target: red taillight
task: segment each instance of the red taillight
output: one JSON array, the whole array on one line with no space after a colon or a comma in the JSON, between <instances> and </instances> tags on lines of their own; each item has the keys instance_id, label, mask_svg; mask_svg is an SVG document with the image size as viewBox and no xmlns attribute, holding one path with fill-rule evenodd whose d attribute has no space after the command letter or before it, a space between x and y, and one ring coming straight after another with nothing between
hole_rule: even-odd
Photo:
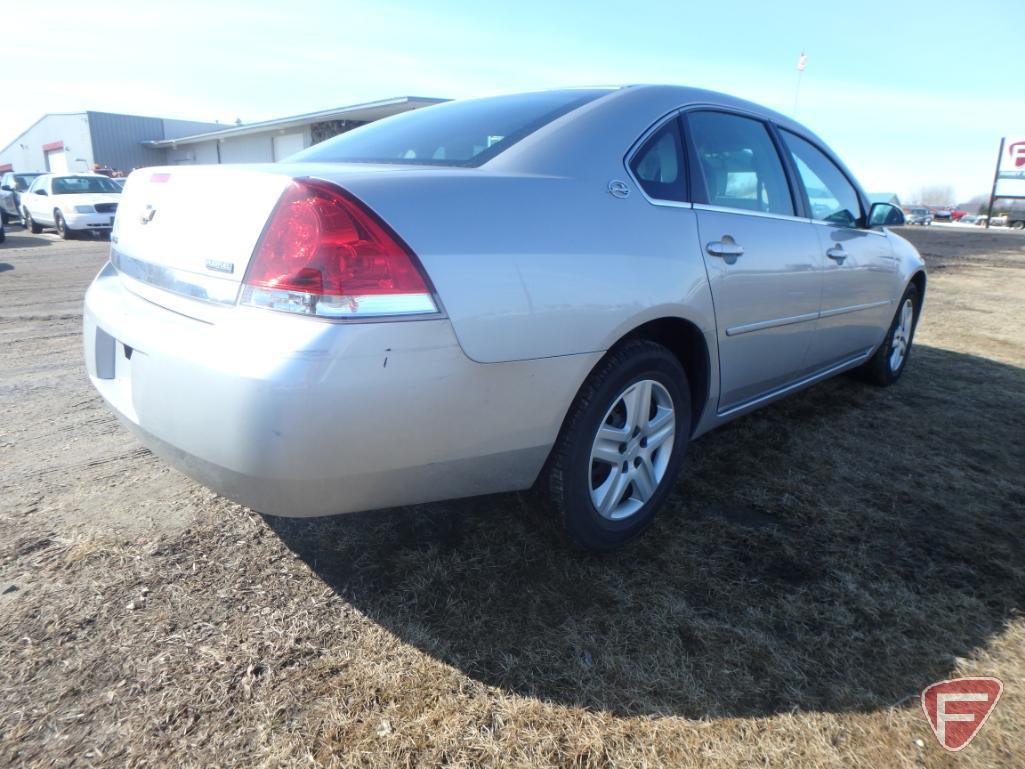
<instances>
[{"instance_id":1,"label":"red taillight","mask_svg":"<svg viewBox=\"0 0 1025 769\"><path fill-rule=\"evenodd\" d=\"M244 303L329 317L343 317L437 312L431 290L415 256L383 223L351 196L329 183L313 180L296 180L282 195L258 244L245 276Z\"/></svg>"}]
</instances>

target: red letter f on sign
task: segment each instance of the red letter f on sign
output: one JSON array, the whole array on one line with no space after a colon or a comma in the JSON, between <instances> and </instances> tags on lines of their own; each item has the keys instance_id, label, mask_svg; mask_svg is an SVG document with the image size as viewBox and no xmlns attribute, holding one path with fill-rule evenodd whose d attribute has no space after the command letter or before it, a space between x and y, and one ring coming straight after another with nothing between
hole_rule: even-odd
<instances>
[{"instance_id":1,"label":"red letter f on sign","mask_svg":"<svg viewBox=\"0 0 1025 769\"><path fill-rule=\"evenodd\" d=\"M1008 153L1015 168L1020 168L1025 166L1025 142L1015 142L1008 147Z\"/></svg>"},{"instance_id":2,"label":"red letter f on sign","mask_svg":"<svg viewBox=\"0 0 1025 769\"><path fill-rule=\"evenodd\" d=\"M968 677L938 682L926 688L921 695L922 705L928 720L941 746L949 751L960 751L966 747L985 723L1001 695L1003 686L999 679L988 677Z\"/></svg>"}]
</instances>

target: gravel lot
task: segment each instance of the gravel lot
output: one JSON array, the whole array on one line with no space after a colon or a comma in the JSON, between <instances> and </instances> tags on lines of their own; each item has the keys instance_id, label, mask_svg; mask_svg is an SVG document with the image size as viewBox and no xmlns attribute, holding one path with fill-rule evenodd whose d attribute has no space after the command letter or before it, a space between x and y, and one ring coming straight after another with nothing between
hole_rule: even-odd
<instances>
[{"instance_id":1,"label":"gravel lot","mask_svg":"<svg viewBox=\"0 0 1025 769\"><path fill-rule=\"evenodd\" d=\"M926 307L908 372L899 386L882 392L843 376L743 419L697 441L666 513L645 540L622 554L601 558L578 555L556 545L530 495L505 495L312 521L265 518L218 497L162 465L122 430L87 383L80 349L81 295L106 258L108 243L29 235L12 226L0 251L0 766L654 766L1017 767L1025 754L1025 552L1025 234L933 227L906 230L931 263ZM934 742L916 699L922 686L958 674L998 675L1007 684L1004 697L977 740L961 755L945 755Z\"/></svg>"}]
</instances>

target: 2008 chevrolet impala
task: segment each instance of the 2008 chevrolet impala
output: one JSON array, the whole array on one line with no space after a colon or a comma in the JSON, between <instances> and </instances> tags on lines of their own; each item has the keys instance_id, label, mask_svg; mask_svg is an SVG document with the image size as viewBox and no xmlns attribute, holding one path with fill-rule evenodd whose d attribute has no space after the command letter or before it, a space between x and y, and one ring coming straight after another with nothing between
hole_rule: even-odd
<instances>
[{"instance_id":1,"label":"2008 chevrolet impala","mask_svg":"<svg viewBox=\"0 0 1025 769\"><path fill-rule=\"evenodd\" d=\"M112 237L111 257L86 295L84 338L89 377L108 403L148 447L200 482L263 513L317 516L543 485L569 537L591 549L612 549L641 533L669 494L690 440L737 416L839 372L857 368L880 386L896 382L905 367L926 287L923 262L913 247L886 227L904 222L898 208L870 203L849 172L815 135L778 113L720 94L675 86L552 91L446 103L362 126L272 165L157 168L133 172L125 188Z\"/></svg>"}]
</instances>

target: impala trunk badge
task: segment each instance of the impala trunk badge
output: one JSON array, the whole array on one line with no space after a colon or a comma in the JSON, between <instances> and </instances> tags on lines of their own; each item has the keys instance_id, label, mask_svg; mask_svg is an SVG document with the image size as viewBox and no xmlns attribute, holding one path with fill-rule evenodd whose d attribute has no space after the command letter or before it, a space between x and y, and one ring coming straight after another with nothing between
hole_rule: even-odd
<instances>
[{"instance_id":1,"label":"impala trunk badge","mask_svg":"<svg viewBox=\"0 0 1025 769\"><path fill-rule=\"evenodd\" d=\"M205 261L206 268L211 270L231 274L234 272L234 264L231 262L220 261L209 259Z\"/></svg>"}]
</instances>

